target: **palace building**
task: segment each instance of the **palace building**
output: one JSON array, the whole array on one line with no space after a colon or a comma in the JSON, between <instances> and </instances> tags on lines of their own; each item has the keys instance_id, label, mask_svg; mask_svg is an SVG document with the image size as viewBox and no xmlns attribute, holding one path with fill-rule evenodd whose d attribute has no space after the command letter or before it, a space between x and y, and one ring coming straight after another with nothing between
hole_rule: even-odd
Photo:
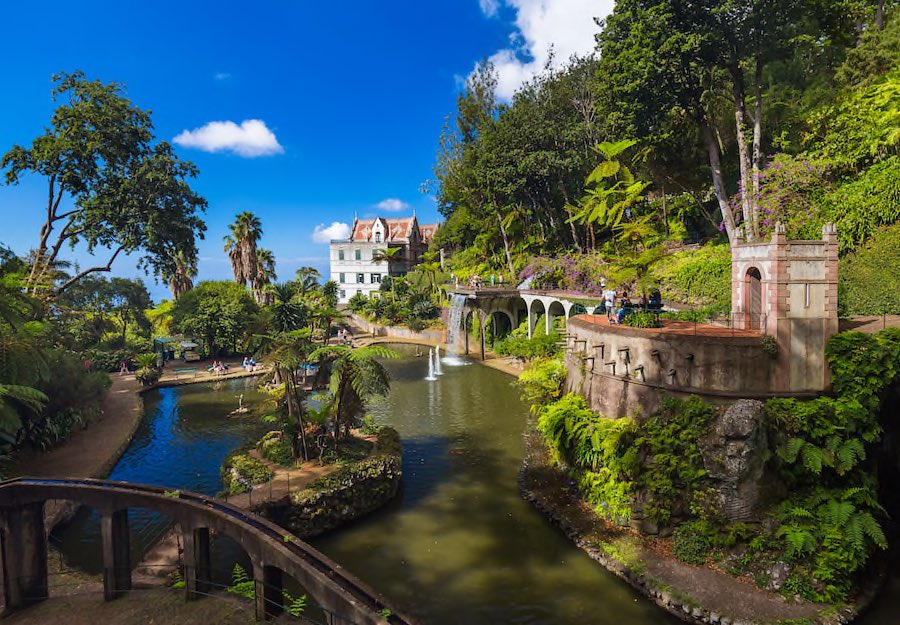
<instances>
[{"instance_id":1,"label":"palace building","mask_svg":"<svg viewBox=\"0 0 900 625\"><path fill-rule=\"evenodd\" d=\"M346 304L356 293L370 297L372 292L378 292L383 276L403 276L420 262L421 253L426 252L439 224L419 224L414 214L412 217L390 219L379 217L372 219L355 219L348 240L331 240L330 245L330 278L339 284L339 303ZM394 261L373 261L379 250L400 249Z\"/></svg>"}]
</instances>

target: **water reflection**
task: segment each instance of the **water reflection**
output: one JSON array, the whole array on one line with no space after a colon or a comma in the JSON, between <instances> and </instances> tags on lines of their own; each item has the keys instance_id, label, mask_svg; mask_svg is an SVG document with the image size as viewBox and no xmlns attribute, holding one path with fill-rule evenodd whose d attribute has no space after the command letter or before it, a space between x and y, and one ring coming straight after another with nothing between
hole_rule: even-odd
<instances>
[{"instance_id":1,"label":"water reflection","mask_svg":"<svg viewBox=\"0 0 900 625\"><path fill-rule=\"evenodd\" d=\"M516 480L523 453L522 433L527 413L507 375L479 366L447 367L439 380L423 383L427 363L411 358L387 363L393 376L392 394L372 407L376 420L396 426L404 441L404 486L400 498L385 509L342 530L314 541L317 547L396 601L398 605L430 624L482 624L511 623L542 624L625 623L637 625L679 622L636 596L634 592L579 551L520 497Z\"/></svg>"}]
</instances>

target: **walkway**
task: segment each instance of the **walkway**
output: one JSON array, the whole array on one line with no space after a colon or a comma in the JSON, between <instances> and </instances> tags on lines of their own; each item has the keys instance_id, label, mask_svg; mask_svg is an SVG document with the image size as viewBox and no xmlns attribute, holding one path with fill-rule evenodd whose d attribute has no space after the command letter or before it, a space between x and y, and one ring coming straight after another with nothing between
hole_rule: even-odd
<instances>
[{"instance_id":1,"label":"walkway","mask_svg":"<svg viewBox=\"0 0 900 625\"><path fill-rule=\"evenodd\" d=\"M634 327L623 324L610 324L606 315L594 314L590 315L576 315L577 318L593 325L666 334L707 336L712 337L729 337L733 336L748 337L756 337L761 336L761 332L757 330L749 330L737 329L723 325L678 320L660 319L661 327L651 328L642 328Z\"/></svg>"}]
</instances>

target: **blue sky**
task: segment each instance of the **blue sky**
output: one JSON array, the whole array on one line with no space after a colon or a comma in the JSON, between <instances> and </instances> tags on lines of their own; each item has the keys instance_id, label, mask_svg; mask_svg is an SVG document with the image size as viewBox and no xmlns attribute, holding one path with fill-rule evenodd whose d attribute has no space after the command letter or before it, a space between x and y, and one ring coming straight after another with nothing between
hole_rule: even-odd
<instances>
[{"instance_id":1,"label":"blue sky","mask_svg":"<svg viewBox=\"0 0 900 625\"><path fill-rule=\"evenodd\" d=\"M231 277L221 241L236 213L247 209L261 217L264 233L261 246L274 250L280 279L289 279L297 267L308 264L327 272L327 244L320 242L341 225L314 237L316 231L351 222L354 214L400 216L416 211L422 222L439 219L433 199L419 191L431 174L437 142L445 118L453 112L459 87L479 59L492 58L499 68L501 96L506 97L544 64L551 46L557 59L592 50L593 16L605 16L613 0L352 0L348 2L172 2L132 3L120 2L17 2L5 4L0 29L5 88L0 103L0 153L17 143L28 145L48 122L53 109L51 74L82 69L90 78L125 83L130 98L140 107L151 110L158 138L177 142L179 155L197 164L201 173L193 187L209 201L207 240L200 242L200 280ZM13 188L0 185L0 241L23 255L36 243L46 192L45 181L32 176ZM112 274L141 277L133 259L122 258ZM155 300L168 296L167 288L146 279ZM78 249L67 256L85 265L93 259Z\"/></svg>"}]
</instances>

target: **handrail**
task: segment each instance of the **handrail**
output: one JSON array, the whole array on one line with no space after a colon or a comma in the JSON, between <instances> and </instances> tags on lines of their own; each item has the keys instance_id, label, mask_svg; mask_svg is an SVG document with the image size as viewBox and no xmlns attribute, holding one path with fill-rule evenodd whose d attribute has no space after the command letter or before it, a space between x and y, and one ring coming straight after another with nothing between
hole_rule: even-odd
<instances>
[{"instance_id":1,"label":"handrail","mask_svg":"<svg viewBox=\"0 0 900 625\"><path fill-rule=\"evenodd\" d=\"M155 499L170 506L176 501L183 505L214 511L234 523L246 526L272 540L306 565L331 580L374 615L390 614L379 618L391 625L414 625L414 621L394 609L378 592L347 572L342 567L308 544L287 531L255 514L212 497L189 491L168 489L146 484L85 478L45 478L19 477L0 482L0 505L15 505L15 502L5 503L16 491L49 488L72 489L72 497L47 496L46 499L67 498L78 501L77 491L85 488L95 491L135 495ZM33 501L42 499L38 492L38 497L27 497ZM148 507L145 502L141 502L139 507Z\"/></svg>"}]
</instances>

